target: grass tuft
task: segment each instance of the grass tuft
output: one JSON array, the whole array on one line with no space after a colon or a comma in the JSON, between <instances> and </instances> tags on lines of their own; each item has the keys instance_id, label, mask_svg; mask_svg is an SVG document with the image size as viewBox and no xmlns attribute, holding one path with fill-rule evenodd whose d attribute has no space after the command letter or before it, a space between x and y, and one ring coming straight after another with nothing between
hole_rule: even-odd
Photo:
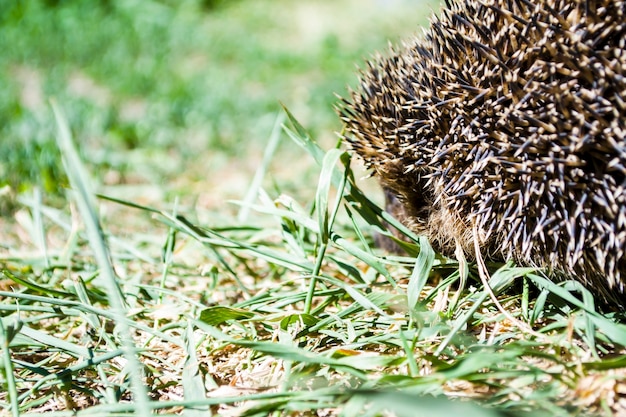
<instances>
[{"instance_id":1,"label":"grass tuft","mask_svg":"<svg viewBox=\"0 0 626 417\"><path fill-rule=\"evenodd\" d=\"M484 271L464 260L446 259L383 210L348 153L318 133L332 130L314 117L312 134L287 109L277 117L277 109L243 92L227 97L218 94L245 79L238 74L216 83L215 100L200 98L204 80L187 61L180 64L191 73L192 82L160 61L113 83L105 68L119 68L126 46L136 53L130 67L149 56L165 49L203 42L191 26L208 32L238 30L227 13L261 7L243 0L235 3L190 1L179 9L166 2L149 1L144 14L135 1L85 10L83 23L69 4L34 2L0 10L0 17L13 24L3 28L19 46L16 24L23 7L30 10L24 27L47 27L41 59L58 56L58 39L67 33L53 27L58 15L67 14L69 29L103 19L116 24L68 47L66 61L57 69L60 79L72 72L73 54L91 60L89 43L108 39L114 29L134 40L130 44L112 42L96 67L85 68L93 79L109 86L104 98L121 100L104 112L92 102L85 107L58 94L68 117L58 109L39 119L42 137L58 129L51 156L64 158L64 170L55 171L67 198L51 200L43 184L17 196L0 250L0 415L103 416L129 415L354 416L412 415L521 416L618 415L626 411L626 329L623 313L601 313L589 292L573 281L552 282L537 269L506 264L487 264ZM145 174L150 148L178 160L178 152L194 154L204 167L219 159L176 142L196 128L220 131L210 140L227 147L228 138L265 137L253 146L266 152L259 158L239 155L252 169L214 169L231 176L203 179L197 189L174 177L156 175L156 196L146 197L146 188L118 176ZM225 35L225 48L215 50L215 59L229 62L246 55L262 81L270 77L259 63L271 58L300 68L312 65L255 44L237 43ZM148 112L140 122L124 122L117 107L131 99L118 92L152 89L164 90L146 97ZM392 227L407 235L406 256L387 254L373 244L377 234L393 238ZM250 97L250 118L237 127L221 110L236 107L237 97ZM275 171L299 172L313 167L317 180L282 178ZM330 55L320 65L329 70L339 65L331 52L313 51L310 56ZM118 139L123 144L93 140L91 129ZM226 207L220 191L226 188L241 199ZM197 12L218 28L195 25ZM165 177L182 195L162 191ZM226 152L238 154L247 142L239 141ZM245 186L234 187L238 171L244 171ZM165 36L166 27L190 26ZM218 193L219 207L205 201ZM151 34L168 42L153 44ZM42 10L50 11L50 21L44 20ZM208 114L211 127L200 125ZM0 60L17 54L15 47ZM2 110L12 106L0 98ZM116 84L132 84L128 91Z\"/></svg>"},{"instance_id":2,"label":"grass tuft","mask_svg":"<svg viewBox=\"0 0 626 417\"><path fill-rule=\"evenodd\" d=\"M552 283L533 269L508 264L490 266L489 287L508 314L503 314L479 279L476 267L439 257L423 238L410 235L418 257L390 256L374 247L371 235L392 219L360 191L347 154L338 148L324 152L289 113L286 132L319 163L320 176L314 202L304 207L285 195L272 196L258 185L258 202L248 194L243 205L265 220L263 228L252 223L212 226L192 221L193 213L175 205L173 212L101 195L97 203L58 108L59 142L84 228L73 226L67 215L33 203L41 218L42 231L61 223L72 244L67 254L48 247L44 260L4 259L3 274L11 291L0 291L5 391L0 406L14 416L56 410L52 415L102 415L168 413L191 415L230 414L249 416L280 414L293 415L327 414L340 416L427 413L440 416L460 411L469 415L572 415L617 410L625 362L626 329L618 315L598 313L589 294L572 282ZM153 242L152 248L133 248L103 228L98 206L105 204L146 216L164 225L161 242ZM528 290L516 290L523 280Z\"/></svg>"}]
</instances>

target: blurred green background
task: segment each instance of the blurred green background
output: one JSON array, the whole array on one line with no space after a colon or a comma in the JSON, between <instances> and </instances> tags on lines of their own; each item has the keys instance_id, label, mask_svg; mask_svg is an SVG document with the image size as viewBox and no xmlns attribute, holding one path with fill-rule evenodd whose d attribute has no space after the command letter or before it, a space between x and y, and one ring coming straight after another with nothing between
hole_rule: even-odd
<instances>
[{"instance_id":1,"label":"blurred green background","mask_svg":"<svg viewBox=\"0 0 626 417\"><path fill-rule=\"evenodd\" d=\"M357 68L376 51L386 52L388 44L419 33L432 11L439 8L437 0L115 0L5 0L0 3L0 185L16 194L38 186L48 194L60 193L65 184L54 139L56 129L49 103L53 97L66 112L81 154L98 183L105 187L126 184L150 184L157 188L183 192L218 184L234 192L254 173L283 103L319 141L331 147L341 126L333 110L335 94L346 95L346 86L357 86ZM289 178L294 189L302 188L308 180L297 148L282 143L275 158L277 175Z\"/></svg>"}]
</instances>

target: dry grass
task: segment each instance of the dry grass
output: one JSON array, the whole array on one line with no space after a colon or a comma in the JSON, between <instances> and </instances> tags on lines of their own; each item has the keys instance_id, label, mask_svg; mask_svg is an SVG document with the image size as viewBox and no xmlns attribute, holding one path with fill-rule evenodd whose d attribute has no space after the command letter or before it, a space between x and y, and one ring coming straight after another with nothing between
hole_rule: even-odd
<instances>
[{"instance_id":1,"label":"dry grass","mask_svg":"<svg viewBox=\"0 0 626 417\"><path fill-rule=\"evenodd\" d=\"M330 106L307 86L341 63L327 57L314 74L296 72L287 84L268 82L265 93L276 95L275 85L304 86L290 93L290 108L313 126L322 148L293 117L259 99L248 107L222 101L223 108L239 108L237 116L224 114L223 137L254 139L250 148L202 149L203 123L175 127L168 109L163 120L150 114L168 101L174 111L175 97L163 93L138 97L119 92L115 84L93 69L66 69L72 96L80 96L84 109L71 99L59 106L59 118L54 123L48 114L38 126L16 115L7 139L32 131L58 138L49 146L62 148L65 162L62 196L53 199L43 186L0 192L0 232L0 341L2 345L0 415L106 416L150 414L276 416L432 416L573 415L626 415L626 331L621 314L597 312L589 295L571 282L556 284L544 279L540 271L509 265L488 265L489 284L506 313L502 313L480 281L476 267L438 256L424 239L411 234L368 198L378 191L342 150L334 150ZM276 20L314 46L332 28L354 48L353 29L339 17L355 14L362 2L350 2L342 14L333 15L331 2L299 4L296 13ZM39 115L51 113L43 93L50 82L33 63L10 67L20 83L18 100ZM373 235L391 236L383 222L387 221L406 234L408 256L391 255L373 246ZM147 143L107 150L108 140L127 138L123 129L148 117ZM202 108L202 82L182 76L191 103ZM185 74L198 74L196 65L207 61L204 54L192 54L178 64ZM100 125L102 108L127 115L126 122L113 121L107 130ZM285 37L278 25L264 34L267 38ZM259 83L250 82L252 100L262 87ZM273 142L278 146L274 152L258 152ZM69 119L74 137L61 128ZM316 25L301 25L311 15ZM188 155L180 149L180 143L189 144ZM244 21L255 21L252 14L243 16ZM246 1L232 7L245 10Z\"/></svg>"}]
</instances>

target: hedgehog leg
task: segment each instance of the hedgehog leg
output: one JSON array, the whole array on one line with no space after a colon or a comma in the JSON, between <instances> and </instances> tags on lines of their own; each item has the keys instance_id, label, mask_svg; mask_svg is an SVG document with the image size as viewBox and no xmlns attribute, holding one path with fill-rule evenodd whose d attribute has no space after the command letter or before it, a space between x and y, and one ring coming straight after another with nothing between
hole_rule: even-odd
<instances>
[{"instance_id":1,"label":"hedgehog leg","mask_svg":"<svg viewBox=\"0 0 626 417\"><path fill-rule=\"evenodd\" d=\"M405 206L400 201L395 193L390 189L383 186L383 190L385 199L385 210L395 218L401 222L406 217ZM406 251L391 238L376 232L374 236L375 246L391 253L398 254L406 254ZM383 221L384 226L398 239L409 242L409 240L398 230L385 221Z\"/></svg>"}]
</instances>

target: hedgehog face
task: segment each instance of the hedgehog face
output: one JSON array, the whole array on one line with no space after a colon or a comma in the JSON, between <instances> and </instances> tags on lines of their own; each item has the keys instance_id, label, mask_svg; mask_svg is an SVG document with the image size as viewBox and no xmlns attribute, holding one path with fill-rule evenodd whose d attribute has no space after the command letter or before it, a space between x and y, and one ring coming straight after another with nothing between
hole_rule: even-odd
<instances>
[{"instance_id":1,"label":"hedgehog face","mask_svg":"<svg viewBox=\"0 0 626 417\"><path fill-rule=\"evenodd\" d=\"M485 254L498 259L511 259L575 277L605 299L621 306L626 278L626 64L626 2L610 0L542 0L531 3L523 0L469 0L453 2L433 22L423 38L410 41L386 57L377 57L361 75L361 86L339 108L350 146L381 181L384 188L398 199L389 208L411 229L430 238L436 248L448 256L460 245L471 258L473 247L470 230L476 228Z\"/></svg>"}]
</instances>

